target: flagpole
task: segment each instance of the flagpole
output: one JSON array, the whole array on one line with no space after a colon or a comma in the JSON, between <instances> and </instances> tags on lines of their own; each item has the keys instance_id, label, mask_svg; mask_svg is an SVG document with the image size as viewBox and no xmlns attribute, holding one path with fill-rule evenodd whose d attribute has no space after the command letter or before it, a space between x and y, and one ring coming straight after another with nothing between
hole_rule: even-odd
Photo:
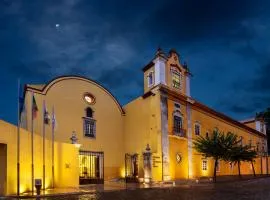
<instances>
[{"instance_id":1,"label":"flagpole","mask_svg":"<svg viewBox=\"0 0 270 200\"><path fill-rule=\"evenodd\" d=\"M45 191L45 113L46 111L45 108L46 110L45 105L45 100L43 100L43 188Z\"/></svg>"},{"instance_id":2,"label":"flagpole","mask_svg":"<svg viewBox=\"0 0 270 200\"><path fill-rule=\"evenodd\" d=\"M55 120L54 107L53 105L52 112L52 188L54 188L54 134Z\"/></svg>"},{"instance_id":3,"label":"flagpole","mask_svg":"<svg viewBox=\"0 0 270 200\"><path fill-rule=\"evenodd\" d=\"M20 191L20 78L18 81L18 114L17 135L17 194L19 197Z\"/></svg>"},{"instance_id":4,"label":"flagpole","mask_svg":"<svg viewBox=\"0 0 270 200\"><path fill-rule=\"evenodd\" d=\"M32 157L31 166L32 170L31 168L32 174L31 173L32 177L31 176L32 183L32 193L34 193L34 154L33 156L34 152L34 141L33 143L34 136L33 134L34 130L33 130L34 128L33 127L34 123L33 122L34 118L33 113L34 115L33 111L34 113L33 106L33 102L34 94L32 91L32 107L31 111L32 109L31 125L31 153Z\"/></svg>"}]
</instances>

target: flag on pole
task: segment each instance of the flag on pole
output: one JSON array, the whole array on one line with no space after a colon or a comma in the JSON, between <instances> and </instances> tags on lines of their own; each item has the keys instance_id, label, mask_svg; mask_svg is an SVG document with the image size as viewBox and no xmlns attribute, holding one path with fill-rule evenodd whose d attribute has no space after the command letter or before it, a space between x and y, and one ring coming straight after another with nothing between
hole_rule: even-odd
<instances>
[{"instance_id":1,"label":"flag on pole","mask_svg":"<svg viewBox=\"0 0 270 200\"><path fill-rule=\"evenodd\" d=\"M18 101L19 105L19 121L21 121L21 115L25 108L24 102L23 89L22 85L21 84L19 80L19 90L18 99L19 103Z\"/></svg>"},{"instance_id":2,"label":"flag on pole","mask_svg":"<svg viewBox=\"0 0 270 200\"><path fill-rule=\"evenodd\" d=\"M54 131L56 127L56 118L54 108L53 106L52 111L52 127Z\"/></svg>"},{"instance_id":3,"label":"flag on pole","mask_svg":"<svg viewBox=\"0 0 270 200\"><path fill-rule=\"evenodd\" d=\"M50 123L50 118L49 113L47 109L45 101L43 103L43 110L44 108L43 112L44 116L43 115L44 119L44 124L48 124L47 125Z\"/></svg>"},{"instance_id":4,"label":"flag on pole","mask_svg":"<svg viewBox=\"0 0 270 200\"><path fill-rule=\"evenodd\" d=\"M32 114L34 120L37 116L38 109L34 95L33 93L32 104Z\"/></svg>"}]
</instances>

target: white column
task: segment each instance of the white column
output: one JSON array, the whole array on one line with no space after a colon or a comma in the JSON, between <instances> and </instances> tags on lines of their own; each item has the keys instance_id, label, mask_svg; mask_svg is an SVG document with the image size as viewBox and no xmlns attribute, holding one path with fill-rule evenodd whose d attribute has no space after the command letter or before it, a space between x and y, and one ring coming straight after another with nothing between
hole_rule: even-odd
<instances>
[{"instance_id":1,"label":"white column","mask_svg":"<svg viewBox=\"0 0 270 200\"><path fill-rule=\"evenodd\" d=\"M260 131L260 121L255 121L256 126L256 130L259 131Z\"/></svg>"},{"instance_id":2,"label":"white column","mask_svg":"<svg viewBox=\"0 0 270 200\"><path fill-rule=\"evenodd\" d=\"M170 175L169 160L169 147L168 128L168 112L167 97L165 94L161 94L161 100L160 98L161 104L161 135L162 153L162 168L163 180L166 181L171 179Z\"/></svg>"},{"instance_id":3,"label":"white column","mask_svg":"<svg viewBox=\"0 0 270 200\"><path fill-rule=\"evenodd\" d=\"M189 97L191 97L190 90L190 74L187 74L186 77L186 95Z\"/></svg>"},{"instance_id":4,"label":"white column","mask_svg":"<svg viewBox=\"0 0 270 200\"><path fill-rule=\"evenodd\" d=\"M192 130L191 113L191 105L192 104L188 103L186 108L187 112L187 130L188 146L188 177L189 179L193 177L193 166L192 168L193 161L192 148L193 144L192 141Z\"/></svg>"},{"instance_id":5,"label":"white column","mask_svg":"<svg viewBox=\"0 0 270 200\"><path fill-rule=\"evenodd\" d=\"M157 56L153 62L155 63L154 69L155 67L155 85L157 85L161 83L161 84L165 84L166 85L165 75L167 74L165 73L166 67L166 59L162 57L158 56L158 58Z\"/></svg>"}]
</instances>

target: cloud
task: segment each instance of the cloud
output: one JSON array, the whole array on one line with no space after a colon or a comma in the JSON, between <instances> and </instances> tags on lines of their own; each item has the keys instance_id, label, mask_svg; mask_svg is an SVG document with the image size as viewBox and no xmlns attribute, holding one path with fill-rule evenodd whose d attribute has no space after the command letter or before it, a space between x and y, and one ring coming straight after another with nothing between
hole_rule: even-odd
<instances>
[{"instance_id":1,"label":"cloud","mask_svg":"<svg viewBox=\"0 0 270 200\"><path fill-rule=\"evenodd\" d=\"M270 68L270 61L269 63L259 66L253 76L249 78L242 78L237 81L232 83L232 86L226 95L224 95L222 99L219 100L219 105L222 110L226 110L231 113L235 115L241 116L242 114L246 115L248 114L254 116L256 112L259 112L270 106L270 84L269 80Z\"/></svg>"}]
</instances>

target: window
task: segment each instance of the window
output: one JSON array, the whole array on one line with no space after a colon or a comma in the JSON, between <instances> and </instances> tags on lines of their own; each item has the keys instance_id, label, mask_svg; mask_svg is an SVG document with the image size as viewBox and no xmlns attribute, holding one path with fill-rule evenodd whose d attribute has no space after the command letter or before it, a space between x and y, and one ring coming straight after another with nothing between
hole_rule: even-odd
<instances>
[{"instance_id":1,"label":"window","mask_svg":"<svg viewBox=\"0 0 270 200\"><path fill-rule=\"evenodd\" d=\"M84 135L88 137L95 137L96 133L96 121L97 120L93 119L93 110L89 107L85 109L86 113L86 117L84 117Z\"/></svg>"},{"instance_id":2,"label":"window","mask_svg":"<svg viewBox=\"0 0 270 200\"><path fill-rule=\"evenodd\" d=\"M84 120L84 135L88 137L95 137L96 129L96 121L94 119L90 119L86 118Z\"/></svg>"},{"instance_id":3,"label":"window","mask_svg":"<svg viewBox=\"0 0 270 200\"><path fill-rule=\"evenodd\" d=\"M207 159L203 159L202 162L202 170L207 170Z\"/></svg>"},{"instance_id":4,"label":"window","mask_svg":"<svg viewBox=\"0 0 270 200\"><path fill-rule=\"evenodd\" d=\"M181 83L180 79L181 75L180 72L176 71L172 71L172 86L177 89L180 89L181 85Z\"/></svg>"},{"instance_id":5,"label":"window","mask_svg":"<svg viewBox=\"0 0 270 200\"><path fill-rule=\"evenodd\" d=\"M180 104L179 103L175 103L174 105L176 109L180 109Z\"/></svg>"},{"instance_id":6,"label":"window","mask_svg":"<svg viewBox=\"0 0 270 200\"><path fill-rule=\"evenodd\" d=\"M85 93L84 95L84 99L86 103L91 105L94 104L95 104L95 98L92 94L88 93Z\"/></svg>"},{"instance_id":7,"label":"window","mask_svg":"<svg viewBox=\"0 0 270 200\"><path fill-rule=\"evenodd\" d=\"M93 116L93 112L91 108L89 107L87 108L86 109L86 117L92 118Z\"/></svg>"},{"instance_id":8,"label":"window","mask_svg":"<svg viewBox=\"0 0 270 200\"><path fill-rule=\"evenodd\" d=\"M198 124L195 124L195 135L200 135L200 124L196 123Z\"/></svg>"},{"instance_id":9,"label":"window","mask_svg":"<svg viewBox=\"0 0 270 200\"><path fill-rule=\"evenodd\" d=\"M151 87L153 85L154 81L154 76L153 78L154 73L153 72L149 72L147 79L148 77L148 87Z\"/></svg>"},{"instance_id":10,"label":"window","mask_svg":"<svg viewBox=\"0 0 270 200\"><path fill-rule=\"evenodd\" d=\"M182 120L182 117L175 115L174 116L174 132L179 133L180 133L182 128L182 122L183 124Z\"/></svg>"}]
</instances>

